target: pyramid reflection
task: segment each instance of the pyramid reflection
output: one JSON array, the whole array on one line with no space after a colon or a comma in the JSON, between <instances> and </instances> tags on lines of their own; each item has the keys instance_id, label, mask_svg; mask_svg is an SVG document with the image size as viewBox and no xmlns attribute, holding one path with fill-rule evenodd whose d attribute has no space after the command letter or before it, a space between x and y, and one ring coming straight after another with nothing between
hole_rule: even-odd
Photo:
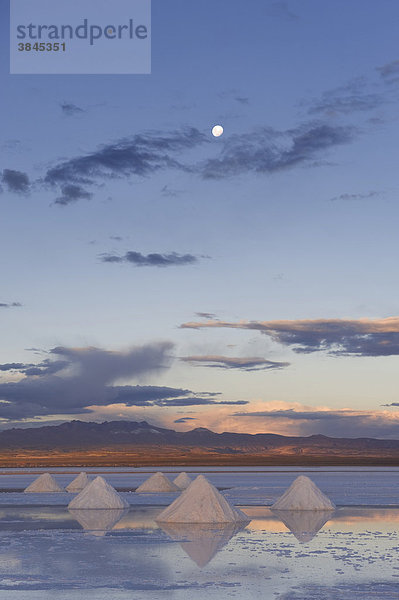
<instances>
[{"instance_id":1,"label":"pyramid reflection","mask_svg":"<svg viewBox=\"0 0 399 600\"><path fill-rule=\"evenodd\" d=\"M271 510L272 514L282 521L287 528L291 531L298 541L305 543L313 539L318 532L332 516L334 513L333 509L324 511L318 510Z\"/></svg>"},{"instance_id":2,"label":"pyramid reflection","mask_svg":"<svg viewBox=\"0 0 399 600\"><path fill-rule=\"evenodd\" d=\"M107 531L109 531L128 513L128 509L69 509L70 514L77 520L84 530L92 535L101 536L105 535Z\"/></svg>"},{"instance_id":3,"label":"pyramid reflection","mask_svg":"<svg viewBox=\"0 0 399 600\"><path fill-rule=\"evenodd\" d=\"M233 536L246 527L247 523L194 524L182 523L158 523L161 529L173 540L179 542L181 547L186 553L199 567L203 567L209 563L212 559L230 540Z\"/></svg>"}]
</instances>

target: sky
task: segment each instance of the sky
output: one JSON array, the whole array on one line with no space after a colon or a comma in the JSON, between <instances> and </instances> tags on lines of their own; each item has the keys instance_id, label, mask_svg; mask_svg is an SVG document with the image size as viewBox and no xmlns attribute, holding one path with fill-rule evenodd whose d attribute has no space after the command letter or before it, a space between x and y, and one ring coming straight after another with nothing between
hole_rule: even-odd
<instances>
[{"instance_id":1,"label":"sky","mask_svg":"<svg viewBox=\"0 0 399 600\"><path fill-rule=\"evenodd\" d=\"M9 2L0 0L0 207L1 282L0 291L0 428L67 421L142 420L181 431L203 426L216 431L270 432L293 435L399 438L398 356L399 352L398 200L397 162L399 77L398 4L395 0L245 0L152 0L152 72L148 75L9 75ZM221 138L210 135L215 123L225 127Z\"/></svg>"}]
</instances>

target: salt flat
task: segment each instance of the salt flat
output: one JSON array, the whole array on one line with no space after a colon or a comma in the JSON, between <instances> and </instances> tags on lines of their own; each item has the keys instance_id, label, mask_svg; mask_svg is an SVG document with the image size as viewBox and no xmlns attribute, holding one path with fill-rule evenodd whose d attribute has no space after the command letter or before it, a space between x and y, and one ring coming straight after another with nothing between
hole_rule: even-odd
<instances>
[{"instance_id":1,"label":"salt flat","mask_svg":"<svg viewBox=\"0 0 399 600\"><path fill-rule=\"evenodd\" d=\"M336 600L397 599L399 594L399 470L390 469L315 471L309 475L339 505L336 511L320 515L274 512L268 507L297 475L298 471L272 471L266 472L214 472L206 475L220 487L227 487L227 481L236 485L221 492L230 498L239 499L241 508L252 521L246 526L160 526L154 521L163 508L175 498L175 494L146 495L122 492L131 505L130 510L111 514L100 510L98 515L74 515L66 509L70 494L44 494L0 493L0 600L33 600L46 599L77 600L84 597L90 600L187 600L263 599L292 600ZM109 471L103 475L115 486L115 481L123 487L135 486L148 475L143 472L116 473ZM0 475L3 487L16 487L15 478L29 482L36 476L31 473L6 474ZM64 486L75 475L55 472L55 478ZM33 497L42 497L33 505Z\"/></svg>"}]
</instances>

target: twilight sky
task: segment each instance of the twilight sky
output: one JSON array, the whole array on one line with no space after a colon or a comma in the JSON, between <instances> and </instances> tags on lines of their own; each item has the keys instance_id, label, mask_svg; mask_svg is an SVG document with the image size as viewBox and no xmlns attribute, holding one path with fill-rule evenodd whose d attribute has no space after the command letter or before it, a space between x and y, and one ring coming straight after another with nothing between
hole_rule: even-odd
<instances>
[{"instance_id":1,"label":"twilight sky","mask_svg":"<svg viewBox=\"0 0 399 600\"><path fill-rule=\"evenodd\" d=\"M398 194L399 4L394 0L290 0L286 2L263 0L152 0L152 75L119 76L8 75L8 1L0 0L0 225L1 263L0 312L0 428L76 418L87 420L138 419L183 430L205 425L213 430L399 438L398 357L399 353ZM225 134L216 140L209 131L216 122L224 125Z\"/></svg>"}]
</instances>

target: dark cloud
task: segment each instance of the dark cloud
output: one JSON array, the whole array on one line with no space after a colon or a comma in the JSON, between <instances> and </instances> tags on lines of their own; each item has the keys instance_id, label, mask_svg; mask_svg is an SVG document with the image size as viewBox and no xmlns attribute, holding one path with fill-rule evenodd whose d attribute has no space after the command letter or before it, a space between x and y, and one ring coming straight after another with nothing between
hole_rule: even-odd
<instances>
[{"instance_id":1,"label":"dark cloud","mask_svg":"<svg viewBox=\"0 0 399 600\"><path fill-rule=\"evenodd\" d=\"M123 241L123 237L115 235L111 235L110 238L111 240L116 241Z\"/></svg>"},{"instance_id":2,"label":"dark cloud","mask_svg":"<svg viewBox=\"0 0 399 600\"><path fill-rule=\"evenodd\" d=\"M191 363L197 366L248 371L271 370L279 369L287 367L291 363L272 361L258 357L232 357L209 355L204 355L202 356L192 356L182 357L180 360Z\"/></svg>"},{"instance_id":3,"label":"dark cloud","mask_svg":"<svg viewBox=\"0 0 399 600\"><path fill-rule=\"evenodd\" d=\"M214 321L185 323L180 327L193 329L210 328L228 328L259 331L281 344L292 347L293 351L300 353L309 353L319 351L325 351L333 355L376 356L399 355L399 317L390 317L383 319L334 319L263 321L241 321L237 323L222 321Z\"/></svg>"},{"instance_id":4,"label":"dark cloud","mask_svg":"<svg viewBox=\"0 0 399 600\"><path fill-rule=\"evenodd\" d=\"M174 252L166 254L152 253L145 255L139 252L133 251L129 251L125 255L121 256L110 254L104 254L100 257L102 262L109 263L129 263L139 267L159 267L182 266L198 262L198 258L196 256L189 254L179 254Z\"/></svg>"},{"instance_id":5,"label":"dark cloud","mask_svg":"<svg viewBox=\"0 0 399 600\"><path fill-rule=\"evenodd\" d=\"M214 400L210 398L192 397L184 397L186 398L181 398L161 400L154 402L155 405L160 406L172 406L176 407L191 406L218 405L245 405L249 403L248 401L222 401Z\"/></svg>"},{"instance_id":6,"label":"dark cloud","mask_svg":"<svg viewBox=\"0 0 399 600\"><path fill-rule=\"evenodd\" d=\"M6 363L4 364L0 364L0 371L4 371L2 372L13 370L20 370L27 366L28 365L24 365L24 363ZM34 365L30 365L28 366L32 366Z\"/></svg>"},{"instance_id":7,"label":"dark cloud","mask_svg":"<svg viewBox=\"0 0 399 600\"><path fill-rule=\"evenodd\" d=\"M170 364L173 343L165 342L130 348L126 351L109 351L93 347L83 348L56 347L50 351L51 357L34 366L25 365L18 371L26 377L17 382L0 383L0 417L9 419L34 417L42 415L63 414L77 414L87 412L86 407L90 405L106 405L121 401L140 406L148 402L148 394L153 394L152 399L165 398L170 394L184 394L185 390L176 391L165 388L142 389L135 386L114 386L120 379L139 377L162 370Z\"/></svg>"},{"instance_id":8,"label":"dark cloud","mask_svg":"<svg viewBox=\"0 0 399 600\"><path fill-rule=\"evenodd\" d=\"M313 122L283 132L268 128L259 128L254 132L250 134L231 135L224 144L220 157L208 160L201 167L200 172L203 177L209 179L220 179L226 177L253 172L267 174L300 166L310 165L321 154L333 147L351 142L354 137L355 131L353 127L336 126Z\"/></svg>"},{"instance_id":9,"label":"dark cloud","mask_svg":"<svg viewBox=\"0 0 399 600\"><path fill-rule=\"evenodd\" d=\"M196 393L188 389L149 385L120 385L120 380L141 377L162 371L171 364L173 345L169 342L161 342L131 348L125 351L111 351L93 347L79 348L56 347L49 351L49 357L36 364L10 363L0 365L0 371L12 371L23 376L18 382L0 383L0 418L12 420L25 419L52 415L83 414L92 412L91 406L102 407L112 405L124 405L128 407L148 407L187 406L215 404L247 404L243 401L235 402L214 400L220 393L214 392Z\"/></svg>"},{"instance_id":10,"label":"dark cloud","mask_svg":"<svg viewBox=\"0 0 399 600\"><path fill-rule=\"evenodd\" d=\"M192 417L183 417L178 419L177 419L173 422L176 423L184 423L191 420L197 420L196 418Z\"/></svg>"},{"instance_id":11,"label":"dark cloud","mask_svg":"<svg viewBox=\"0 0 399 600\"><path fill-rule=\"evenodd\" d=\"M208 319L215 319L216 317L217 316L213 313L203 312L197 312L195 313L198 317Z\"/></svg>"},{"instance_id":12,"label":"dark cloud","mask_svg":"<svg viewBox=\"0 0 399 600\"><path fill-rule=\"evenodd\" d=\"M22 193L27 193L30 187L30 183L29 178L27 174L18 170L4 169L2 174L1 181L7 188L9 192Z\"/></svg>"},{"instance_id":13,"label":"dark cloud","mask_svg":"<svg viewBox=\"0 0 399 600\"><path fill-rule=\"evenodd\" d=\"M307 436L320 434L336 437L358 438L363 437L386 438L399 439L399 415L385 412L359 411L346 409L334 410L288 410L280 410L233 413L237 417L244 418L265 419L265 429L271 426L274 421L281 422L285 432L290 427L289 435L296 435Z\"/></svg>"},{"instance_id":14,"label":"dark cloud","mask_svg":"<svg viewBox=\"0 0 399 600\"><path fill-rule=\"evenodd\" d=\"M64 115L69 116L75 116L79 114L81 114L85 112L83 109L76 105L72 103L69 103L65 102L60 105L62 111Z\"/></svg>"},{"instance_id":15,"label":"dark cloud","mask_svg":"<svg viewBox=\"0 0 399 600\"><path fill-rule=\"evenodd\" d=\"M93 194L84 189L81 185L71 184L67 184L60 187L62 195L55 200L54 203L63 206L65 206L83 199L89 200L93 195Z\"/></svg>"},{"instance_id":16,"label":"dark cloud","mask_svg":"<svg viewBox=\"0 0 399 600\"><path fill-rule=\"evenodd\" d=\"M381 93L370 93L368 90L368 83L365 78L359 77L342 86L327 91L323 93L320 99L314 100L308 110L308 114L331 116L341 114L345 115L356 112L370 111L386 103L387 99L385 95Z\"/></svg>"},{"instance_id":17,"label":"dark cloud","mask_svg":"<svg viewBox=\"0 0 399 600\"><path fill-rule=\"evenodd\" d=\"M49 169L43 181L51 186L63 187L72 185L78 186L81 191L83 186L91 185L108 178L115 178L135 176L144 177L164 168L187 170L179 161L175 159L174 155L199 145L206 141L206 136L194 128L189 128L184 130L163 134L152 133L135 135L118 141L114 143L105 144L93 152L64 161Z\"/></svg>"},{"instance_id":18,"label":"dark cloud","mask_svg":"<svg viewBox=\"0 0 399 600\"><path fill-rule=\"evenodd\" d=\"M20 307L23 305L19 302L12 302L10 303L0 303L0 308L11 308Z\"/></svg>"},{"instance_id":19,"label":"dark cloud","mask_svg":"<svg viewBox=\"0 0 399 600\"><path fill-rule=\"evenodd\" d=\"M373 198L382 196L385 193L382 191L370 190L372 191L361 193L345 193L334 197L329 200L331 201L345 201L360 200Z\"/></svg>"}]
</instances>

